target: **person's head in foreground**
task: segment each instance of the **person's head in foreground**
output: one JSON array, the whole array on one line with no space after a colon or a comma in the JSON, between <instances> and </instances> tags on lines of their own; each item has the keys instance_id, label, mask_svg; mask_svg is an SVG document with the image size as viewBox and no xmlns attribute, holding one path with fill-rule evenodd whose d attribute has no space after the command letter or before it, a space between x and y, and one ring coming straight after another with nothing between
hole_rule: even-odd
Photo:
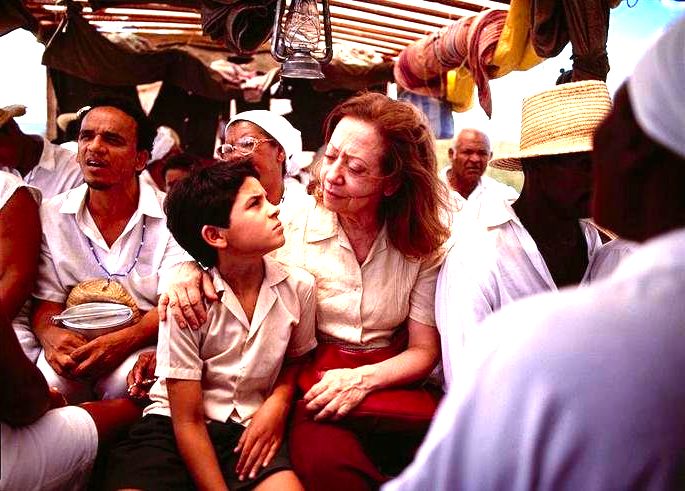
<instances>
[{"instance_id":1,"label":"person's head in foreground","mask_svg":"<svg viewBox=\"0 0 685 491\"><path fill-rule=\"evenodd\" d=\"M649 52L636 67L634 73L616 92L614 109L595 134L594 168L595 190L593 205L593 216L597 223L630 240L642 241L685 225L685 92L682 87L685 76L685 58L682 51L685 46L685 23L681 20L676 27L671 29Z\"/></svg>"},{"instance_id":2,"label":"person's head in foreground","mask_svg":"<svg viewBox=\"0 0 685 491\"><path fill-rule=\"evenodd\" d=\"M451 165L447 173L448 180L450 187L456 191L466 199L476 187L481 177L485 171L492 154L489 140L486 134L475 129L464 129L457 136L448 150L448 155Z\"/></svg>"},{"instance_id":3,"label":"person's head in foreground","mask_svg":"<svg viewBox=\"0 0 685 491\"><path fill-rule=\"evenodd\" d=\"M592 80L560 85L525 99L523 103L520 148L513 155L497 155L490 163L492 167L508 170L522 170L524 174L524 183L518 207L532 196L538 202L542 202L546 206L537 206L541 213L552 213L560 217L574 219L590 217L589 206L592 188L591 154L594 131L611 109L611 102L606 83Z\"/></svg>"},{"instance_id":4,"label":"person's head in foreground","mask_svg":"<svg viewBox=\"0 0 685 491\"><path fill-rule=\"evenodd\" d=\"M78 139L78 147L77 160L82 170L85 181L91 189L104 190L129 186L144 169L148 160L154 136L154 130L142 109L132 101L115 98L96 98L89 104L89 108L81 113L81 123Z\"/></svg>"},{"instance_id":5,"label":"person's head in foreground","mask_svg":"<svg viewBox=\"0 0 685 491\"><path fill-rule=\"evenodd\" d=\"M682 348L685 286L685 101L682 82L685 77L685 18L681 18L647 51L624 86L617 91L614 108L596 132L593 155L595 183L593 210L597 222L628 238L641 241L652 239L623 260L613 275L588 287L528 298L490 316L480 326L491 334L481 339L480 351L465 365L465 377L452 387L414 463L383 491L410 489L514 490L637 489L662 490L685 489L685 391L680 374L685 370L685 352Z\"/></svg>"},{"instance_id":6,"label":"person's head in foreground","mask_svg":"<svg viewBox=\"0 0 685 491\"><path fill-rule=\"evenodd\" d=\"M34 142L30 136L24 134L19 127L14 118L22 116L26 113L26 107L22 105L12 105L0 108L0 166L19 167L22 160L27 158L26 152L26 148L31 146ZM38 156L34 159L37 161L41 151L37 150Z\"/></svg>"},{"instance_id":7,"label":"person's head in foreground","mask_svg":"<svg viewBox=\"0 0 685 491\"><path fill-rule=\"evenodd\" d=\"M182 153L169 157L165 162L162 171L162 176L165 183L165 191L168 192L175 183L189 176L193 171L201 166L203 161L199 157L186 153Z\"/></svg>"},{"instance_id":8,"label":"person's head in foreground","mask_svg":"<svg viewBox=\"0 0 685 491\"><path fill-rule=\"evenodd\" d=\"M325 208L338 214L341 219L353 222L387 224L388 235L394 246L407 257L424 257L434 252L447 239L448 231L440 220L440 210L446 207L444 187L437 178L437 163L431 131L423 116L410 104L394 100L377 93L367 93L348 100L334 108L325 121L324 130L326 144L323 158L319 166L315 191L315 195Z\"/></svg>"},{"instance_id":9,"label":"person's head in foreground","mask_svg":"<svg viewBox=\"0 0 685 491\"><path fill-rule=\"evenodd\" d=\"M216 266L222 257L251 258L262 256L284 244L283 228L278 218L278 207L267 200L265 192L258 179L259 175L248 156L243 162L229 166L219 161L208 167L194 172L171 188L164 205L169 230L180 245L205 267Z\"/></svg>"},{"instance_id":10,"label":"person's head in foreground","mask_svg":"<svg viewBox=\"0 0 685 491\"><path fill-rule=\"evenodd\" d=\"M224 144L219 147L218 151L219 157L225 160L232 160L250 155L253 163L260 176L262 184L266 190L269 201L274 204L278 204L282 200L284 191L283 178L290 169L292 157L302 151L302 142L300 132L291 125L284 117L267 110L252 110L236 114L227 124L224 135Z\"/></svg>"}]
</instances>

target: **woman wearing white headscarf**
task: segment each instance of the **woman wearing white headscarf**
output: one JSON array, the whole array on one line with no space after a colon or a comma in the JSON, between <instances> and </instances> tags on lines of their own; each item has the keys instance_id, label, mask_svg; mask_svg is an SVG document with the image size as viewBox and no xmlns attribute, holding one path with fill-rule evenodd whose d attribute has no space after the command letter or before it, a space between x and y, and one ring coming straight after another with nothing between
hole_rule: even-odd
<instances>
[{"instance_id":1,"label":"woman wearing white headscarf","mask_svg":"<svg viewBox=\"0 0 685 491\"><path fill-rule=\"evenodd\" d=\"M289 222L293 212L297 209L302 196L306 193L303 186L294 185L286 176L296 174L299 169L296 163L296 157L302 152L302 141L300 131L295 128L282 116L267 110L252 110L239 113L229 120L224 133L224 144L218 148L219 158L230 161L250 154L260 176L260 182L266 191L268 200L275 205L281 203L280 218L282 222Z\"/></svg>"}]
</instances>

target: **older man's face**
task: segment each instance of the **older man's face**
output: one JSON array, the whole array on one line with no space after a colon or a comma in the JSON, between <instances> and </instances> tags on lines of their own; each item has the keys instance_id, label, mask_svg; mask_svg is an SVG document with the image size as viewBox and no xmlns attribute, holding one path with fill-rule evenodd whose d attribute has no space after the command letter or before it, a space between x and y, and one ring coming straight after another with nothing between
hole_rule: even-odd
<instances>
[{"instance_id":1,"label":"older man's face","mask_svg":"<svg viewBox=\"0 0 685 491\"><path fill-rule=\"evenodd\" d=\"M114 107L103 106L92 109L83 119L78 139L78 149L77 160L82 170L85 182L93 189L106 189L128 185L136 179L137 173L144 169L148 155L146 151L138 151L137 146L137 123L133 118L124 112Z\"/></svg>"},{"instance_id":2,"label":"older man's face","mask_svg":"<svg viewBox=\"0 0 685 491\"><path fill-rule=\"evenodd\" d=\"M448 155L452 164L451 169L451 178L461 183L467 188L476 184L484 172L491 155L490 144L486 135L480 132L472 131L462 131L457 138L452 148L450 148Z\"/></svg>"}]
</instances>

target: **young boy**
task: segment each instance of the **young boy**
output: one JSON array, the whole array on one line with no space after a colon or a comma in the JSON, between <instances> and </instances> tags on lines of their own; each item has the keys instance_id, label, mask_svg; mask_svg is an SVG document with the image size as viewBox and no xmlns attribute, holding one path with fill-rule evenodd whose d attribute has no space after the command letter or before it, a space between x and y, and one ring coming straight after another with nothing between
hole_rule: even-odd
<instances>
[{"instance_id":1,"label":"young boy","mask_svg":"<svg viewBox=\"0 0 685 491\"><path fill-rule=\"evenodd\" d=\"M286 445L281 445L285 423L293 396L296 361L315 347L315 289L313 276L300 269L287 267L264 255L284 244L283 229L278 218L278 208L268 202L248 156L243 163L231 166L219 163L194 173L173 187L164 202L168 226L176 240L204 266L209 268L221 300L209 306L207 321L197 330L179 328L170 314L160 326L156 374L159 378L150 391L151 404L145 409L143 419L132 428L128 439L112 451L107 481L109 489L251 489L303 489L290 466Z\"/></svg>"}]
</instances>

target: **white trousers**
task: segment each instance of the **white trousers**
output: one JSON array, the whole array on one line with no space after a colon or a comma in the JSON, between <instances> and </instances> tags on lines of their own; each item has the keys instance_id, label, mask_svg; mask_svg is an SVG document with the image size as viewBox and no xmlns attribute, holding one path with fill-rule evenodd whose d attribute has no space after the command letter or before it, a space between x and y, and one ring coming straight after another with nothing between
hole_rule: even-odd
<instances>
[{"instance_id":1,"label":"white trousers","mask_svg":"<svg viewBox=\"0 0 685 491\"><path fill-rule=\"evenodd\" d=\"M53 369L46 360L44 350L41 351L36 364L46 379L49 386L57 388L65 397L70 404L77 404L88 401L124 398L128 397L126 377L133 367L141 352L155 349L154 345L134 352L120 365L111 372L93 381L82 379L71 379L60 376Z\"/></svg>"},{"instance_id":2,"label":"white trousers","mask_svg":"<svg viewBox=\"0 0 685 491\"><path fill-rule=\"evenodd\" d=\"M61 490L85 490L97 454L98 438L97 429L92 418L84 409L73 405L49 411L33 424L21 427L12 427L4 423L0 423L0 456L2 464L0 468L0 491Z\"/></svg>"}]
</instances>

